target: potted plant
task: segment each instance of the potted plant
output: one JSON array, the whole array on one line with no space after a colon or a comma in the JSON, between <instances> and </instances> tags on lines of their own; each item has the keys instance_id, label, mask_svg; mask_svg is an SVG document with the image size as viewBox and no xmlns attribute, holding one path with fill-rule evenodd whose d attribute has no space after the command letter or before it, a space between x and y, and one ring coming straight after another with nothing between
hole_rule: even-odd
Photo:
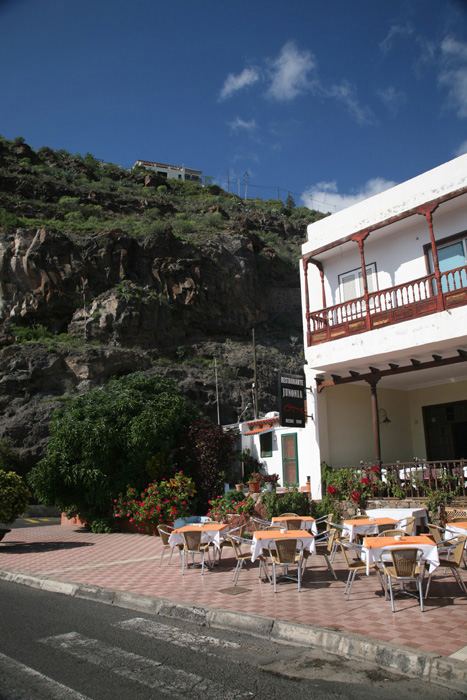
<instances>
[{"instance_id":1,"label":"potted plant","mask_svg":"<svg viewBox=\"0 0 467 700\"><path fill-rule=\"evenodd\" d=\"M249 489L251 493L256 493L260 492L260 489L262 477L258 472L252 472L250 475L249 482L248 480L249 485Z\"/></svg>"},{"instance_id":2,"label":"potted plant","mask_svg":"<svg viewBox=\"0 0 467 700\"><path fill-rule=\"evenodd\" d=\"M243 483L237 483L235 486L237 491L242 492L243 492L244 488L245 487Z\"/></svg>"},{"instance_id":3,"label":"potted plant","mask_svg":"<svg viewBox=\"0 0 467 700\"><path fill-rule=\"evenodd\" d=\"M269 491L273 491L276 487L279 480L279 475L277 474L265 474L267 475L263 475L262 479L265 484L267 490Z\"/></svg>"},{"instance_id":4,"label":"potted plant","mask_svg":"<svg viewBox=\"0 0 467 700\"><path fill-rule=\"evenodd\" d=\"M30 493L22 478L16 472L0 470L0 523L7 525L13 523L26 509L29 503ZM0 540L11 530L7 528L0 528Z\"/></svg>"}]
</instances>

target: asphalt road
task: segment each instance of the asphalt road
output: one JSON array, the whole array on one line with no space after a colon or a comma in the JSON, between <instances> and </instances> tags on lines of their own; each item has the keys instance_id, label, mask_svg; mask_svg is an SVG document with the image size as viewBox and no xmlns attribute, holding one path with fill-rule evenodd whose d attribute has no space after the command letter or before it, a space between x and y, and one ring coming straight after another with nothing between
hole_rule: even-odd
<instances>
[{"instance_id":1,"label":"asphalt road","mask_svg":"<svg viewBox=\"0 0 467 700\"><path fill-rule=\"evenodd\" d=\"M362 665L339 660L313 651L275 643L234 632L207 629L189 622L174 620L39 590L0 580L0 700L117 700L130 697L134 700L176 699L197 700L352 700L393 700L398 697L408 700L460 700L464 695L439 687L399 678Z\"/></svg>"},{"instance_id":2,"label":"asphalt road","mask_svg":"<svg viewBox=\"0 0 467 700\"><path fill-rule=\"evenodd\" d=\"M59 525L61 521L61 517L30 517L26 518L20 518L16 520L13 524L6 526L10 529L29 527L45 526L52 525Z\"/></svg>"}]
</instances>

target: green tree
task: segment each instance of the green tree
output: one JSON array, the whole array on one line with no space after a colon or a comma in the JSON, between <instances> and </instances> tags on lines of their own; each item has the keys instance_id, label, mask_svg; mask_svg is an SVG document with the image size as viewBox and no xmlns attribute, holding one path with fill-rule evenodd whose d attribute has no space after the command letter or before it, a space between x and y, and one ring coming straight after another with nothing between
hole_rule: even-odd
<instances>
[{"instance_id":1,"label":"green tree","mask_svg":"<svg viewBox=\"0 0 467 700\"><path fill-rule=\"evenodd\" d=\"M7 524L11 524L24 512L28 505L30 496L29 491L21 477L15 472L0 470L0 522Z\"/></svg>"},{"instance_id":2,"label":"green tree","mask_svg":"<svg viewBox=\"0 0 467 700\"><path fill-rule=\"evenodd\" d=\"M70 514L79 514L89 522L111 520L113 500L130 486L142 491L149 481L146 465L154 457L170 463L172 453L194 419L198 417L198 411L179 391L175 381L158 376L149 377L141 371L118 379L112 380L104 387L91 391L86 395L71 399L61 408L54 412L50 429L51 435L46 456L29 473L29 482L40 500Z\"/></svg>"}]
</instances>

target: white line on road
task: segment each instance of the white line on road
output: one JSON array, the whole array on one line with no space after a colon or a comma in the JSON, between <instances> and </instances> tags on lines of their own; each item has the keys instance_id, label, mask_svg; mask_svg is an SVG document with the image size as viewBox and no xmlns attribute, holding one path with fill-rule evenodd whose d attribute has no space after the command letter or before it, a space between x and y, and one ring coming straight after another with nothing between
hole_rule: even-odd
<instances>
[{"instance_id":1,"label":"white line on road","mask_svg":"<svg viewBox=\"0 0 467 700\"><path fill-rule=\"evenodd\" d=\"M156 689L161 693L173 696L178 700L186 694L192 700L242 700L247 698L251 699L252 693L240 691L228 688L219 683L185 671L178 669L107 644L99 640L86 637L75 632L46 638L39 640L52 647L66 652L84 661L109 670L115 674L148 687Z\"/></svg>"},{"instance_id":2,"label":"white line on road","mask_svg":"<svg viewBox=\"0 0 467 700\"><path fill-rule=\"evenodd\" d=\"M9 691L21 692L21 697L41 697L51 700L91 700L87 697L39 672L5 655L0 653L0 695L1 693L1 684L6 682ZM24 675L28 679L26 682ZM40 696L37 694L44 692Z\"/></svg>"},{"instance_id":3,"label":"white line on road","mask_svg":"<svg viewBox=\"0 0 467 700\"><path fill-rule=\"evenodd\" d=\"M146 636L199 652L201 647L216 647L234 649L238 649L241 645L237 643L221 640L217 638L203 635L195 635L191 633L182 631L176 628L143 618L132 618L132 619L115 623L115 627L133 631Z\"/></svg>"}]
</instances>

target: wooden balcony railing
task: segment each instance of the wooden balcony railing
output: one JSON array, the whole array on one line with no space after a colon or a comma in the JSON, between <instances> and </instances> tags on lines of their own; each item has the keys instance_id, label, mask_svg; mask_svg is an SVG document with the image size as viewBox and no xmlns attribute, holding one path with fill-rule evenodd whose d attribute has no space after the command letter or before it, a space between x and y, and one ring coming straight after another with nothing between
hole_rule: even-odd
<instances>
[{"instance_id":1,"label":"wooden balcony railing","mask_svg":"<svg viewBox=\"0 0 467 700\"><path fill-rule=\"evenodd\" d=\"M336 339L438 312L453 307L467 304L467 265L441 274L441 289L438 293L438 284L434 274L383 290L369 293L368 298L362 297L307 314L307 338L308 346Z\"/></svg>"}]
</instances>

